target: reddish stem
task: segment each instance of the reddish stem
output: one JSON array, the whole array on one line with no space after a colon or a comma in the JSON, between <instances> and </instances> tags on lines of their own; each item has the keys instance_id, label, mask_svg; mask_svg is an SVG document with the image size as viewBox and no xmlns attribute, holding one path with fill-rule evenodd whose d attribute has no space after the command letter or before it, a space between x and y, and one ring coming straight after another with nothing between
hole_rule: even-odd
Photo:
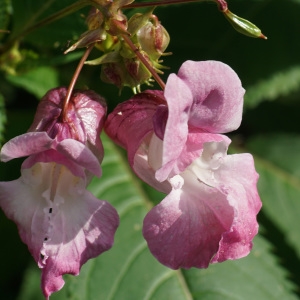
<instances>
[{"instance_id":1,"label":"reddish stem","mask_svg":"<svg viewBox=\"0 0 300 300\"><path fill-rule=\"evenodd\" d=\"M86 50L79 63L75 71L68 88L66 96L63 103L62 113L61 114L63 122L67 122L67 109L73 90L80 73L83 66L90 53L94 46L94 44L91 44Z\"/></svg>"},{"instance_id":2,"label":"reddish stem","mask_svg":"<svg viewBox=\"0 0 300 300\"><path fill-rule=\"evenodd\" d=\"M144 7L157 6L161 6L175 4L181 4L193 2L206 2L208 1L217 3L220 10L223 12L227 10L227 2L224 0L160 0L156 1L140 3L132 3L127 5L121 8L137 8Z\"/></svg>"},{"instance_id":3,"label":"reddish stem","mask_svg":"<svg viewBox=\"0 0 300 300\"><path fill-rule=\"evenodd\" d=\"M122 37L139 59L149 71L152 75L153 77L163 90L165 89L165 84L162 79L161 79L157 73L149 63L145 57L144 57L140 51L134 44L130 39L128 35L124 34L123 33Z\"/></svg>"}]
</instances>

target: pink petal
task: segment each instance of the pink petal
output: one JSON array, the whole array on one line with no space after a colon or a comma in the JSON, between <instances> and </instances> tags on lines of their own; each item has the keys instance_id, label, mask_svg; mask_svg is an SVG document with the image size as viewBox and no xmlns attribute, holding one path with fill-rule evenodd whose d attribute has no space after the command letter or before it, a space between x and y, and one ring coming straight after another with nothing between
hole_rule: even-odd
<instances>
[{"instance_id":1,"label":"pink petal","mask_svg":"<svg viewBox=\"0 0 300 300\"><path fill-rule=\"evenodd\" d=\"M182 189L183 180L181 176L177 175L172 180L173 190L162 202L151 210L147 215L144 220L143 234L153 255L163 264L173 269L197 267L200 268L206 268L218 250L219 246L219 242L223 233L228 231L233 219L233 209L228 203L225 196L217 190L202 183L193 178L184 183L184 187Z\"/></svg>"},{"instance_id":2,"label":"pink petal","mask_svg":"<svg viewBox=\"0 0 300 300\"><path fill-rule=\"evenodd\" d=\"M158 106L165 103L162 92L158 91L147 91L136 95L129 100L118 105L108 116L105 125L105 131L112 140L127 150L128 154L128 158L131 166L133 166L135 153L141 144L143 140L149 133L153 132L153 123L152 119Z\"/></svg>"},{"instance_id":3,"label":"pink petal","mask_svg":"<svg viewBox=\"0 0 300 300\"><path fill-rule=\"evenodd\" d=\"M229 204L234 208L234 219L230 230L224 234L220 242L220 246L219 251L212 261L214 262L221 262L228 259L236 259L248 255L252 247L252 241L258 230L258 224L256 218L259 211L262 205L257 189L257 185L258 175L255 170L252 156L249 154L228 155L224 163L215 174L215 179L219 184L218 189L227 195Z\"/></svg>"},{"instance_id":4,"label":"pink petal","mask_svg":"<svg viewBox=\"0 0 300 300\"><path fill-rule=\"evenodd\" d=\"M152 155L156 159L160 159L160 152L154 150L158 149L150 149L152 144L149 145L149 140L156 137L157 140L162 141L153 134L149 134L144 140L135 154L134 158L133 169L136 174L145 182L154 188L164 193L168 193L171 191L171 187L170 183L166 180L163 182L159 182L155 177L155 170L149 161Z\"/></svg>"},{"instance_id":5,"label":"pink petal","mask_svg":"<svg viewBox=\"0 0 300 300\"><path fill-rule=\"evenodd\" d=\"M50 90L41 100L36 113L33 123L29 129L29 131L46 131L50 137L59 141L69 138L77 140L86 145L88 141L90 146L92 146L92 151L98 156L102 156L98 159L101 161L103 157L102 145L100 139L100 132L103 126L104 121L104 117L106 113L106 107L105 100L100 96L91 90L81 91L75 90L70 99L66 117L68 122L64 122L61 117L62 106L67 92L67 88L63 87Z\"/></svg>"},{"instance_id":6,"label":"pink petal","mask_svg":"<svg viewBox=\"0 0 300 300\"><path fill-rule=\"evenodd\" d=\"M19 179L9 182L0 182L0 205L7 217L15 222L18 227L20 236L23 242L28 245L29 250L36 261L38 261L40 256L40 250L41 248L48 229L48 221L45 217L44 208L50 205L48 204L46 199L42 197L43 190L38 188L42 181L42 177L35 176L31 178L30 174L34 170L23 170L22 175Z\"/></svg>"},{"instance_id":7,"label":"pink petal","mask_svg":"<svg viewBox=\"0 0 300 300\"><path fill-rule=\"evenodd\" d=\"M5 144L4 145L1 150L1 161L6 162L14 158L22 157L27 156L41 152L51 148L54 142L47 134L46 132L30 132L16 137L12 139Z\"/></svg>"},{"instance_id":8,"label":"pink petal","mask_svg":"<svg viewBox=\"0 0 300 300\"><path fill-rule=\"evenodd\" d=\"M172 164L180 155L184 147L187 140L188 132L188 125L190 109L193 103L193 96L188 86L179 78L175 74L171 74L168 79L164 93L166 99L168 103L168 112L169 110L164 136L163 165L168 164Z\"/></svg>"},{"instance_id":9,"label":"pink petal","mask_svg":"<svg viewBox=\"0 0 300 300\"><path fill-rule=\"evenodd\" d=\"M22 175L18 180L0 183L0 205L7 216L17 224L21 238L27 245L35 260L42 269L42 287L44 295L48 298L52 293L59 290L65 284L61 275L68 274L77 275L83 263L107 250L112 246L115 232L119 223L119 219L116 211L109 203L97 199L89 192L85 190L85 181L72 175L65 167L52 163L38 163L30 169L22 169Z\"/></svg>"},{"instance_id":10,"label":"pink petal","mask_svg":"<svg viewBox=\"0 0 300 300\"><path fill-rule=\"evenodd\" d=\"M108 202L97 200L90 192L86 191L79 197L76 195L69 195L69 199L57 207L54 206L51 219L51 230L49 233L49 239L45 242L41 253L46 257L45 266L42 273L42 288L46 298L61 288L64 283L62 275L67 274L78 275L81 267L88 259L95 257L112 247L114 240L114 235L119 223L119 219L116 211Z\"/></svg>"},{"instance_id":11,"label":"pink petal","mask_svg":"<svg viewBox=\"0 0 300 300\"><path fill-rule=\"evenodd\" d=\"M157 180L161 182L165 180L169 177L171 177L182 172L196 159L200 156L203 150L204 144L208 142L223 142L228 147L231 141L227 136L218 134L213 134L201 131L200 129L190 129L190 133L187 135L187 139L182 150L180 154L177 153L177 149L175 149L176 141L172 151L173 140L170 140L168 147L165 141L163 143L163 163L161 169L157 170L155 176ZM169 149L169 153L168 153L166 149Z\"/></svg>"},{"instance_id":12,"label":"pink petal","mask_svg":"<svg viewBox=\"0 0 300 300\"><path fill-rule=\"evenodd\" d=\"M58 143L58 144L56 148L57 151L62 154L68 159L83 167L94 174L99 177L101 176L101 169L100 164L97 158L92 152L92 151L83 144L75 140L70 139L66 139Z\"/></svg>"},{"instance_id":13,"label":"pink petal","mask_svg":"<svg viewBox=\"0 0 300 300\"><path fill-rule=\"evenodd\" d=\"M35 164L40 163L55 163L63 165L69 169L72 173L75 176L80 177L86 180L87 174L89 178L90 176L84 167L78 164L75 160L67 159L65 155L60 153L56 150L50 149L30 156L24 161L22 165L22 169L28 169L34 166ZM97 162L97 166L99 164L98 160Z\"/></svg>"},{"instance_id":14,"label":"pink petal","mask_svg":"<svg viewBox=\"0 0 300 300\"><path fill-rule=\"evenodd\" d=\"M227 65L221 62L215 61L204 61L198 62L190 61L186 61L181 67L178 73L178 77L188 86L193 96L193 105L190 112L189 121L189 125L206 130L212 133L223 133L232 131L236 129L240 126L242 115L244 89L243 89L239 78L235 72ZM171 86L170 89L174 89L174 94L179 87L170 81ZM166 86L170 85L168 79ZM167 102L169 103L169 99L166 95Z\"/></svg>"}]
</instances>

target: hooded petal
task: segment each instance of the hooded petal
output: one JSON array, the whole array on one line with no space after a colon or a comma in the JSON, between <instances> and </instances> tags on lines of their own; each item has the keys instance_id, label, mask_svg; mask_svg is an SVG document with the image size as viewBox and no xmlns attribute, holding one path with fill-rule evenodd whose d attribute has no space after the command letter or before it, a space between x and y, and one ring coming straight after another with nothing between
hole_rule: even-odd
<instances>
[{"instance_id":1,"label":"hooded petal","mask_svg":"<svg viewBox=\"0 0 300 300\"><path fill-rule=\"evenodd\" d=\"M173 269L194 267L203 268L207 267L218 250L219 246L219 242L224 232L228 231L233 219L233 209L228 203L225 196L216 189L197 181L195 177L186 174L184 179L179 175L172 178L171 181L173 188L172 192L158 205L151 210L147 215L144 220L143 234L153 255L163 264ZM185 181L189 178L188 182Z\"/></svg>"},{"instance_id":2,"label":"hooded petal","mask_svg":"<svg viewBox=\"0 0 300 300\"><path fill-rule=\"evenodd\" d=\"M61 117L62 106L67 93L67 87L60 87L48 91L42 99L39 104L32 124L28 131L36 132L37 131L47 131L50 137L53 138L57 137L58 141L68 138L73 138L85 143L88 139L91 144L96 144L96 140L100 140L98 134L103 125L103 118L106 113L106 104L103 98L91 90L82 91L76 90L72 93L67 112L67 123Z\"/></svg>"},{"instance_id":3,"label":"hooded petal","mask_svg":"<svg viewBox=\"0 0 300 300\"><path fill-rule=\"evenodd\" d=\"M167 164L171 164L179 157L185 146L187 140L189 128L188 127L190 109L193 103L193 96L188 86L179 78L175 74L171 74L168 79L164 93L164 95L167 100L168 104L168 117L165 129L164 136L163 158L162 161L163 165Z\"/></svg>"},{"instance_id":4,"label":"hooded petal","mask_svg":"<svg viewBox=\"0 0 300 300\"><path fill-rule=\"evenodd\" d=\"M112 140L127 150L128 154L128 157L131 167L134 163L134 157L143 140L148 134L153 132L153 117L157 109L158 105L166 105L161 91L147 91L136 95L129 100L118 105L108 116L105 125L105 131Z\"/></svg>"},{"instance_id":5,"label":"hooded petal","mask_svg":"<svg viewBox=\"0 0 300 300\"><path fill-rule=\"evenodd\" d=\"M44 294L47 298L54 292L62 288L64 282L62 278L63 274L78 274L82 264L110 248L113 244L114 234L119 223L119 219L116 210L107 202L98 200L89 192L85 190L86 183L83 179L73 176L71 172L63 166L52 163L39 163L30 169L22 169L22 175L18 180L0 183L0 204L6 215L17 224L21 238L27 245L34 258L42 269L42 287Z\"/></svg>"},{"instance_id":6,"label":"hooded petal","mask_svg":"<svg viewBox=\"0 0 300 300\"><path fill-rule=\"evenodd\" d=\"M189 118L189 125L198 128L205 130L212 133L223 133L233 131L239 127L242 119L243 97L245 91L242 86L239 78L235 72L227 65L221 62L215 61L203 61L199 62L191 61L186 61L180 68L177 76L187 85L193 96L193 105L191 108ZM179 87L172 82L171 88L175 90ZM167 102L169 103L168 97L166 96ZM170 84L167 80L167 86Z\"/></svg>"}]
</instances>

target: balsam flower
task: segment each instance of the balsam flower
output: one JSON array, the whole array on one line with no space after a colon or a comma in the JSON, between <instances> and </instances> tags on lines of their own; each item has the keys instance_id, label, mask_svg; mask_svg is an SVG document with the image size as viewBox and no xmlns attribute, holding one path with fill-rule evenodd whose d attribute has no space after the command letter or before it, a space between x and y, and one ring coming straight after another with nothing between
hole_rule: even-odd
<instances>
[{"instance_id":1,"label":"balsam flower","mask_svg":"<svg viewBox=\"0 0 300 300\"><path fill-rule=\"evenodd\" d=\"M119 105L109 116L105 126L108 134L116 143L127 149L129 161L133 169L138 176L153 187L168 194L163 200L148 213L144 220L143 234L153 255L163 264L173 269L194 267L205 268L211 263L221 262L230 259L236 259L247 255L252 247L252 241L258 230L256 216L261 207L261 203L256 187L258 176L255 170L252 156L248 154L226 155L231 139L221 134L237 129L241 123L244 90L238 77L232 69L223 63L214 61L197 62L187 61L181 67L177 75L172 73L167 80L165 91L146 91Z\"/></svg>"},{"instance_id":2,"label":"balsam flower","mask_svg":"<svg viewBox=\"0 0 300 300\"><path fill-rule=\"evenodd\" d=\"M52 293L61 289L64 284L62 275L67 274L78 275L81 267L87 260L94 257L111 248L119 221L118 213L108 202L96 199L86 188L92 175L102 176L100 164L103 156L103 150L99 135L103 125L103 118L106 112L104 100L92 91L78 92L74 93L68 106L65 120L61 117L62 103L66 95L66 88L58 88L48 92L40 102L34 121L28 132L9 141L1 149L1 160L6 161L18 157L29 156L22 164L20 179L9 182L0 182L0 205L7 216L17 224L21 240L28 245L29 250L42 271L41 287L47 300Z\"/></svg>"}]
</instances>

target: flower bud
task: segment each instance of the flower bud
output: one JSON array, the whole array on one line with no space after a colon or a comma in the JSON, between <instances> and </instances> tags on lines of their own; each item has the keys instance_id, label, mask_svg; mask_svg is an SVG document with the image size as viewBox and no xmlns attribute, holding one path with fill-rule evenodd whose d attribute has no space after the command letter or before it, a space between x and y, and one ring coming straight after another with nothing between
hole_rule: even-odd
<instances>
[{"instance_id":1,"label":"flower bud","mask_svg":"<svg viewBox=\"0 0 300 300\"><path fill-rule=\"evenodd\" d=\"M170 39L169 35L165 28L161 25L159 21L155 15L152 15L146 24L138 30L137 35L138 41L143 51L145 51L149 57L153 60L157 60L163 53L167 47L169 43Z\"/></svg>"},{"instance_id":2,"label":"flower bud","mask_svg":"<svg viewBox=\"0 0 300 300\"><path fill-rule=\"evenodd\" d=\"M151 78L151 74L148 70L139 59L135 57L131 58L125 58L120 55L120 61L113 63L103 63L101 70L101 79L105 82L110 83L115 85L121 89L125 86L131 87L134 91L139 88L140 85L144 83L149 83L149 79ZM148 58L145 56L146 60Z\"/></svg>"},{"instance_id":3,"label":"flower bud","mask_svg":"<svg viewBox=\"0 0 300 300\"><path fill-rule=\"evenodd\" d=\"M223 10L224 15L226 18L228 20L235 30L247 36L253 37L256 38L260 38L267 39L267 37L266 36L262 34L261 30L255 25L249 21L238 16L234 14L230 11L228 9L224 11Z\"/></svg>"}]
</instances>

